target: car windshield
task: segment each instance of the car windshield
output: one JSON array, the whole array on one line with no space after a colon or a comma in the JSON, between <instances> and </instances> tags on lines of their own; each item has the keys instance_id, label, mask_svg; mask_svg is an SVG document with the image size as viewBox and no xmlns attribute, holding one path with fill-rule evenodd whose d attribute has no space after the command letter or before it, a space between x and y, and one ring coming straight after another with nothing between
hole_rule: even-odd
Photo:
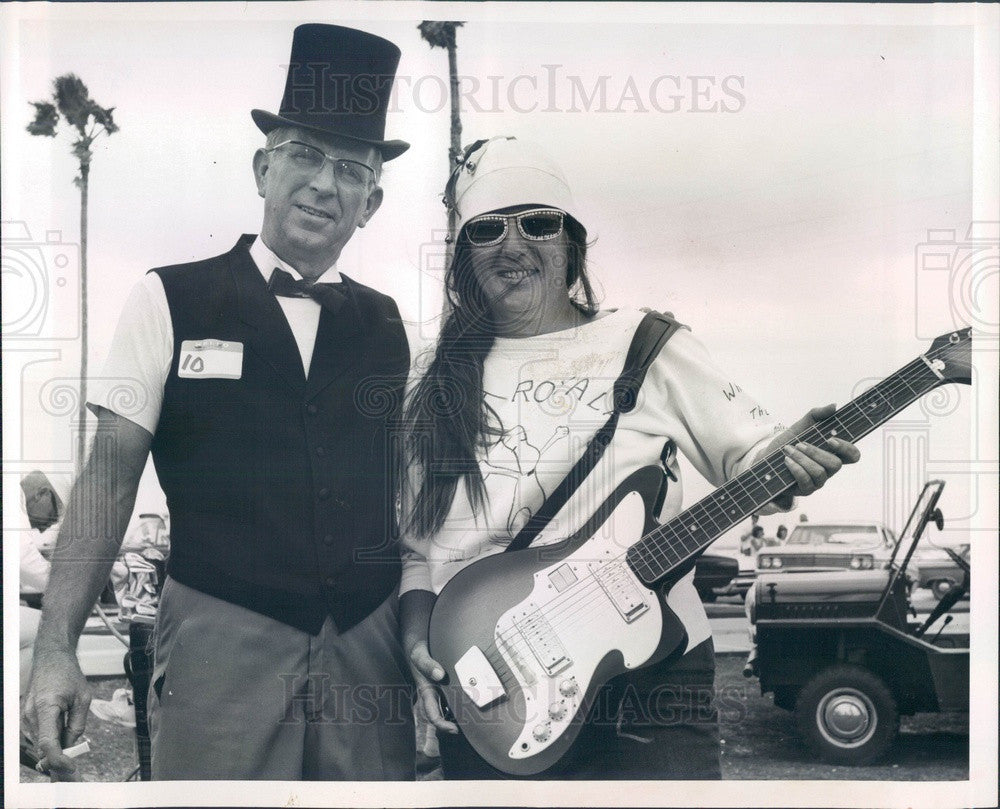
<instances>
[{"instance_id":1,"label":"car windshield","mask_svg":"<svg viewBox=\"0 0 1000 809\"><path fill-rule=\"evenodd\" d=\"M814 545L829 544L840 545L856 548L875 548L880 546L882 542L878 529L874 526L822 525L796 526L788 539L788 545Z\"/></svg>"},{"instance_id":2,"label":"car windshield","mask_svg":"<svg viewBox=\"0 0 1000 809\"><path fill-rule=\"evenodd\" d=\"M913 509L910 513L902 530L900 542L894 544L894 548L890 562L894 565L897 577L904 570L929 525L935 525L941 530L943 519L939 509L935 508L945 484L942 480L933 480L926 483L919 495Z\"/></svg>"}]
</instances>

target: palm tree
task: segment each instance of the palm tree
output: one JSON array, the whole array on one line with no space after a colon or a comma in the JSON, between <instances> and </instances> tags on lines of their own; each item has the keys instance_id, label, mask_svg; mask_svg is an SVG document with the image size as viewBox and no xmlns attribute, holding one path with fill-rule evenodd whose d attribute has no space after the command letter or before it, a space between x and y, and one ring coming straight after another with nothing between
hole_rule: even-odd
<instances>
[{"instance_id":1,"label":"palm tree","mask_svg":"<svg viewBox=\"0 0 1000 809\"><path fill-rule=\"evenodd\" d=\"M459 82L457 70L457 59L456 28L463 26L462 22L423 21L418 26L422 38L429 43L431 48L442 48L447 50L449 66L451 123L448 157L449 176L456 165L462 152L461 143L462 127L460 117L459 92ZM448 232L451 237L447 249L447 259L450 263L456 220L456 213L449 208L448 221Z\"/></svg>"},{"instance_id":2,"label":"palm tree","mask_svg":"<svg viewBox=\"0 0 1000 809\"><path fill-rule=\"evenodd\" d=\"M114 108L103 108L91 99L86 85L74 74L70 73L57 77L53 83L52 101L31 102L35 109L35 118L26 128L31 135L54 137L61 116L78 133L72 144L72 152L79 162L79 173L74 182L81 194L80 233L81 263L81 362L80 395L78 406L79 431L78 438L78 469L82 467L86 449L86 416L88 347L87 260L87 220L90 165L93 155L91 147L95 139L102 134L110 135L119 130L113 119Z\"/></svg>"}]
</instances>

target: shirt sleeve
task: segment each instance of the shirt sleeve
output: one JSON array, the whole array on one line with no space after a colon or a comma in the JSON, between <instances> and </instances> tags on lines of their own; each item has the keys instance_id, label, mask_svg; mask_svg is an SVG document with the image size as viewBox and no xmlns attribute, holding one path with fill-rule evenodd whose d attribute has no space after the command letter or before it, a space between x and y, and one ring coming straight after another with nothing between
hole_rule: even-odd
<instances>
[{"instance_id":1,"label":"shirt sleeve","mask_svg":"<svg viewBox=\"0 0 1000 809\"><path fill-rule=\"evenodd\" d=\"M411 590L425 590L433 592L433 581L429 564L425 551L432 539L413 536L411 531L406 530L406 516L410 511L409 497L417 490L417 469L412 466L407 470L406 477L401 487L400 500L401 549L402 566L401 579L399 591L400 595ZM414 383L412 365L410 383Z\"/></svg>"},{"instance_id":2,"label":"shirt sleeve","mask_svg":"<svg viewBox=\"0 0 1000 809\"><path fill-rule=\"evenodd\" d=\"M20 582L23 589L44 592L48 581L50 570L50 562L43 557L33 539L30 532L23 532L19 538L20 550Z\"/></svg>"},{"instance_id":3,"label":"shirt sleeve","mask_svg":"<svg viewBox=\"0 0 1000 809\"><path fill-rule=\"evenodd\" d=\"M161 410L164 387L173 357L173 333L168 304L161 280L156 273L148 273L131 291L118 322L109 353L99 378L91 380L91 392L87 404L96 412L96 407L105 407L154 434Z\"/></svg>"},{"instance_id":4,"label":"shirt sleeve","mask_svg":"<svg viewBox=\"0 0 1000 809\"><path fill-rule=\"evenodd\" d=\"M433 588L429 564L424 556L417 547L404 539L404 546L402 552L402 571L399 591L400 595L406 592L414 590L425 590L433 592Z\"/></svg>"},{"instance_id":5,"label":"shirt sleeve","mask_svg":"<svg viewBox=\"0 0 1000 809\"><path fill-rule=\"evenodd\" d=\"M637 411L637 421L646 425L643 429L655 434L658 427L676 442L678 448L707 480L718 486L749 468L783 426L733 378L717 367L702 344L685 329L681 329L668 341L650 367L642 389L642 400Z\"/></svg>"}]
</instances>

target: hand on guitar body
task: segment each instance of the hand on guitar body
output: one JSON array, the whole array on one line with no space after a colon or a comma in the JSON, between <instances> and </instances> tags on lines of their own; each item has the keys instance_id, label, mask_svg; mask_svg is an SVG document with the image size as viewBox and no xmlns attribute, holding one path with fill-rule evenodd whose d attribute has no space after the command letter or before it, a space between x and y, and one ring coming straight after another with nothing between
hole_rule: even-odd
<instances>
[{"instance_id":1,"label":"hand on guitar body","mask_svg":"<svg viewBox=\"0 0 1000 809\"><path fill-rule=\"evenodd\" d=\"M826 438L822 447L800 441L791 443L794 438L834 414L837 405L832 404L814 408L789 428L778 434L768 447L764 455L780 448L784 454L785 465L796 480L796 486L773 500L780 508L789 509L795 496L807 496L819 489L846 464L856 463L860 458L860 452L854 444L835 437Z\"/></svg>"},{"instance_id":2,"label":"hand on guitar body","mask_svg":"<svg viewBox=\"0 0 1000 809\"><path fill-rule=\"evenodd\" d=\"M436 596L427 590L414 590L401 594L400 599L400 621L404 648L414 681L420 707L426 719L438 730L453 734L458 733L458 726L444 718L440 695L435 684L445 678L445 669L431 657L428 646L428 626L431 612Z\"/></svg>"}]
</instances>

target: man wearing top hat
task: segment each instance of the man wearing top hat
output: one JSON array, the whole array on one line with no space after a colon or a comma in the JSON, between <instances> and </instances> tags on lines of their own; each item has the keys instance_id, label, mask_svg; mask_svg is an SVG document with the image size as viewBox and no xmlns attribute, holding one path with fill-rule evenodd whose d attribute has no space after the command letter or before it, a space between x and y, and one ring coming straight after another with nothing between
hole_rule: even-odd
<instances>
[{"instance_id":1,"label":"man wearing top hat","mask_svg":"<svg viewBox=\"0 0 1000 809\"><path fill-rule=\"evenodd\" d=\"M409 362L407 342L394 300L339 274L336 263L344 245L375 214L381 204L380 165L407 150L408 143L384 139L386 107L400 53L394 44L371 34L330 25L302 25L295 32L285 92L278 115L254 109L251 116L267 139L252 160L264 212L260 236L243 236L228 253L204 261L152 270L133 290L116 332L103 377L135 380L144 407L121 413L111 390L99 391L90 403L99 420L98 439L70 501L46 597L25 716L46 768L58 776L74 768L60 748L74 743L83 733L89 698L75 655L76 640L111 568L132 510L140 476L150 451L172 516L172 549L157 622L154 670L149 702L154 779L413 779L414 734L404 659L397 641L395 592L400 574L394 540L391 431Z\"/></svg>"}]
</instances>

